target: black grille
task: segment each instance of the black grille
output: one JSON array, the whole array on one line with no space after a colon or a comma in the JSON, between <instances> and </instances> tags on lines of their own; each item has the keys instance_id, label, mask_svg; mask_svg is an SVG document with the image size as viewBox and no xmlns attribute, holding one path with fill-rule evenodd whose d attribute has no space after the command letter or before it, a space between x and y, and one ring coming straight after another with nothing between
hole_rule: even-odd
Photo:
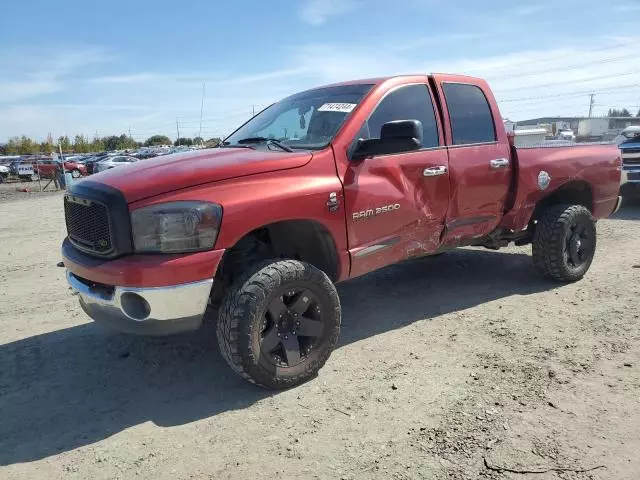
<instances>
[{"instance_id":1,"label":"black grille","mask_svg":"<svg viewBox=\"0 0 640 480\"><path fill-rule=\"evenodd\" d=\"M65 197L64 201L65 215L68 236L72 243L81 249L100 255L106 255L110 253L113 248L112 238L109 223L109 213L107 207L94 201L73 197Z\"/></svg>"}]
</instances>

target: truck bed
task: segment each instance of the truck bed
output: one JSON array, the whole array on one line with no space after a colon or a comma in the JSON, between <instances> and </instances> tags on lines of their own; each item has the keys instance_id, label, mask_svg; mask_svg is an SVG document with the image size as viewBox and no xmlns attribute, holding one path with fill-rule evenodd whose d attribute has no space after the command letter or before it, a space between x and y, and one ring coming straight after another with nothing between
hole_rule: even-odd
<instances>
[{"instance_id":1,"label":"truck bed","mask_svg":"<svg viewBox=\"0 0 640 480\"><path fill-rule=\"evenodd\" d=\"M514 177L515 182L510 207L499 226L517 231L525 228L537 203L546 196L546 192L564 188L588 189L592 187L591 193L594 199L592 210L594 217L599 218L608 216L616 205L620 187L621 165L620 151L615 144L585 144L563 145L553 144L544 146L528 147L512 147L512 153L516 170ZM543 171L550 176L550 183L543 189L539 181L539 177Z\"/></svg>"}]
</instances>

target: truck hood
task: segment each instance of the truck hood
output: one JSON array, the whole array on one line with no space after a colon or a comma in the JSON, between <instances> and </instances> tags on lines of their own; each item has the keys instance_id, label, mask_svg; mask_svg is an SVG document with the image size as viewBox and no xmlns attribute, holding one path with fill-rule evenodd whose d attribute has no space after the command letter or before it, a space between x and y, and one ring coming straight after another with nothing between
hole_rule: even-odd
<instances>
[{"instance_id":1,"label":"truck hood","mask_svg":"<svg viewBox=\"0 0 640 480\"><path fill-rule=\"evenodd\" d=\"M297 152L293 153L226 147L174 154L140 161L105 171L90 177L91 181L99 182L120 190L129 203L172 191L203 184L244 176L300 167L309 162L313 155L308 152Z\"/></svg>"},{"instance_id":2,"label":"truck hood","mask_svg":"<svg viewBox=\"0 0 640 480\"><path fill-rule=\"evenodd\" d=\"M620 150L623 152L626 150L636 149L640 148L640 138L635 138L625 141L619 145Z\"/></svg>"}]
</instances>

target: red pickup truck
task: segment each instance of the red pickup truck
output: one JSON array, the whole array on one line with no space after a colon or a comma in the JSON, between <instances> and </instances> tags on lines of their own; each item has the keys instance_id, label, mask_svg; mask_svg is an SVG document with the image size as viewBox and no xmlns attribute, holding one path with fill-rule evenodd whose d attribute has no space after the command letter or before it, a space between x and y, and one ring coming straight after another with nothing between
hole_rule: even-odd
<instances>
[{"instance_id":1,"label":"red pickup truck","mask_svg":"<svg viewBox=\"0 0 640 480\"><path fill-rule=\"evenodd\" d=\"M621 161L616 145L533 148L515 148L505 131L494 96L485 81L465 76L439 74L403 76L340 83L295 94L265 109L231 134L218 148L171 155L110 170L73 184L64 199L68 236L61 246L69 284L79 295L81 306L91 318L125 332L154 335L175 333L199 328L208 305L218 305L217 335L222 354L231 367L246 380L271 388L290 387L311 378L324 364L338 340L341 320L340 303L334 284L410 258L441 253L457 247L482 246L492 249L531 243L534 268L545 277L562 282L578 281L589 269L596 247L596 219L608 216L618 208Z\"/></svg>"}]
</instances>

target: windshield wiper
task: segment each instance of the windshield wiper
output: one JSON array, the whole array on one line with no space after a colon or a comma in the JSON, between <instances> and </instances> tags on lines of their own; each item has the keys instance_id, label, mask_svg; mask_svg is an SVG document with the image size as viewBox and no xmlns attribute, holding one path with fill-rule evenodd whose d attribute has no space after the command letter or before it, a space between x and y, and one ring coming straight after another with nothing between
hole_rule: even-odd
<instances>
[{"instance_id":1,"label":"windshield wiper","mask_svg":"<svg viewBox=\"0 0 640 480\"><path fill-rule=\"evenodd\" d=\"M217 148L223 148L227 147L238 148L244 148L253 149L255 148L249 145L231 144L231 142L222 142L218 144Z\"/></svg>"},{"instance_id":2,"label":"windshield wiper","mask_svg":"<svg viewBox=\"0 0 640 480\"><path fill-rule=\"evenodd\" d=\"M249 137L247 138L241 139L236 142L238 144L256 143L265 142L268 144L272 144L287 152L293 152L294 150L288 146L283 144L277 140L265 137Z\"/></svg>"}]
</instances>

